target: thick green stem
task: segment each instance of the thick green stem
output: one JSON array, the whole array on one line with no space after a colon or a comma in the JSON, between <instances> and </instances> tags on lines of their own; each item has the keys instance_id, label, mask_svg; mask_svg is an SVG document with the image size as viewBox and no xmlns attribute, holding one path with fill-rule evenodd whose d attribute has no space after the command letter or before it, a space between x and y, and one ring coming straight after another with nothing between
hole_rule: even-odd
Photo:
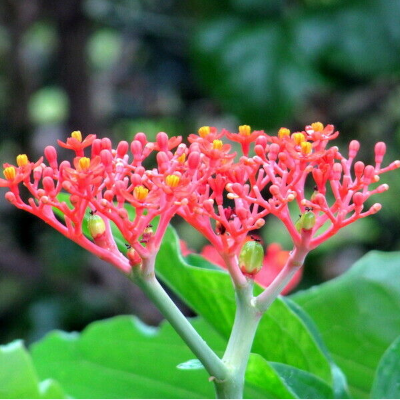
<instances>
[{"instance_id":1,"label":"thick green stem","mask_svg":"<svg viewBox=\"0 0 400 400\"><path fill-rule=\"evenodd\" d=\"M214 381L216 392L218 398L226 398L239 399L243 398L243 394L245 373L254 337L262 314L252 305L253 291L252 283L249 282L245 287L236 288L237 308L233 327L226 351L223 358L223 361L228 370L228 377L223 381Z\"/></svg>"},{"instance_id":2,"label":"thick green stem","mask_svg":"<svg viewBox=\"0 0 400 400\"><path fill-rule=\"evenodd\" d=\"M211 377L214 377L216 381L222 381L226 379L228 371L224 364L221 360L206 343L192 326L162 287L157 280L154 273L148 274L144 274L140 268L134 268L132 273L131 278L146 294L158 308L164 316L170 323L195 355L201 362Z\"/></svg>"}]
</instances>

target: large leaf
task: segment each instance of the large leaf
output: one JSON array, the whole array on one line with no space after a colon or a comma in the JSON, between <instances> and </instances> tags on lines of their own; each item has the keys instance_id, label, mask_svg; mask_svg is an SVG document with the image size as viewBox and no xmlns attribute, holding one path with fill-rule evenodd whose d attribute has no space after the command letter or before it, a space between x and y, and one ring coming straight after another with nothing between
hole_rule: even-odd
<instances>
[{"instance_id":1,"label":"large leaf","mask_svg":"<svg viewBox=\"0 0 400 400\"><path fill-rule=\"evenodd\" d=\"M179 241L171 227L166 234L156 261L156 270L161 279L191 307L199 314L205 318L224 338L228 339L232 327L235 310L234 290L229 276L224 270L214 270L207 268L188 265L181 256L179 250ZM315 375L330 385L335 381L335 394L344 395L345 389L344 379L336 379L338 372L337 367L330 362L323 347L305 321L284 300L279 298L273 304L261 320L255 339L252 351L259 354L269 361L287 364Z\"/></svg>"},{"instance_id":2,"label":"large leaf","mask_svg":"<svg viewBox=\"0 0 400 400\"><path fill-rule=\"evenodd\" d=\"M283 383L287 386L285 398L298 398L302 399L321 398L334 398L332 388L316 376L304 371L285 364L275 363L269 363L258 354L251 354L246 374L246 383L264 390L267 398L273 398L274 394L279 391L281 394ZM275 377L278 373L280 377L279 381Z\"/></svg>"},{"instance_id":3,"label":"large leaf","mask_svg":"<svg viewBox=\"0 0 400 400\"><path fill-rule=\"evenodd\" d=\"M340 277L322 285L294 295L293 299L305 309L317 325L325 342L337 363L346 374L353 396L364 398L369 395L374 376L378 363L386 349L400 333L400 252L393 253L371 252L360 260L346 273Z\"/></svg>"},{"instance_id":4,"label":"large leaf","mask_svg":"<svg viewBox=\"0 0 400 400\"><path fill-rule=\"evenodd\" d=\"M52 332L41 341L33 345L31 350L34 362L42 379L55 378L64 385L72 396L80 398L214 398L213 385L209 382L207 373L194 362L187 363L193 356L186 346L169 325L165 323L160 329L145 326L133 317L123 316L91 324L80 334L68 334L61 332ZM296 392L303 390L292 382L302 378L298 371L292 370L293 379L289 384L279 376L278 372L259 356L253 355L247 373L246 396L250 398L296 398ZM203 321L197 320L194 325L208 343L218 351L222 351L226 343Z\"/></svg>"},{"instance_id":5,"label":"large leaf","mask_svg":"<svg viewBox=\"0 0 400 400\"><path fill-rule=\"evenodd\" d=\"M22 341L17 340L7 345L0 346L0 398L16 399L21 398L43 399L52 398L66 398L65 394L57 382L51 380L39 383L37 375L31 357L23 345Z\"/></svg>"},{"instance_id":6,"label":"large leaf","mask_svg":"<svg viewBox=\"0 0 400 400\"><path fill-rule=\"evenodd\" d=\"M372 398L381 399L391 399L400 398L400 335L384 354L378 366L372 390L371 395Z\"/></svg>"}]
</instances>

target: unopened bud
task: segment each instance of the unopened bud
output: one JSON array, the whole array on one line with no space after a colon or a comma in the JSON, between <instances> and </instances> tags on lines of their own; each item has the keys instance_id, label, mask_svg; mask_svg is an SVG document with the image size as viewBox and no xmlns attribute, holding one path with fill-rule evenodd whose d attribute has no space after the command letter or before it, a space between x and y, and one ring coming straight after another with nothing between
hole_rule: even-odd
<instances>
[{"instance_id":1,"label":"unopened bud","mask_svg":"<svg viewBox=\"0 0 400 400\"><path fill-rule=\"evenodd\" d=\"M239 265L242 272L246 274L253 275L259 272L263 266L264 252L262 245L256 241L247 241L243 246L240 253L239 258Z\"/></svg>"}]
</instances>

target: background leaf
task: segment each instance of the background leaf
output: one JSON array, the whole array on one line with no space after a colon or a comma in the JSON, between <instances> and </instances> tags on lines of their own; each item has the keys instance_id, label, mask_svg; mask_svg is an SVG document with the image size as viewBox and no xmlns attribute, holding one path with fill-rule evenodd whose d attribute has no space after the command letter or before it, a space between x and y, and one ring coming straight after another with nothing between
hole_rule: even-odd
<instances>
[{"instance_id":1,"label":"background leaf","mask_svg":"<svg viewBox=\"0 0 400 400\"><path fill-rule=\"evenodd\" d=\"M400 333L400 287L399 283L400 269L400 253L370 252L356 263L348 272L333 280L320 286L295 294L292 298L305 309L317 325L328 348L339 366L346 374L353 396L363 398L368 397L377 365L385 350Z\"/></svg>"},{"instance_id":2,"label":"background leaf","mask_svg":"<svg viewBox=\"0 0 400 400\"><path fill-rule=\"evenodd\" d=\"M31 357L20 340L18 340L6 345L0 347L0 398L16 399L21 398L41 399L54 398L67 398L60 385L56 381L39 382Z\"/></svg>"},{"instance_id":3,"label":"background leaf","mask_svg":"<svg viewBox=\"0 0 400 400\"><path fill-rule=\"evenodd\" d=\"M371 398L382 399L391 399L400 398L400 335L387 350L380 361L377 370L371 394Z\"/></svg>"}]
</instances>

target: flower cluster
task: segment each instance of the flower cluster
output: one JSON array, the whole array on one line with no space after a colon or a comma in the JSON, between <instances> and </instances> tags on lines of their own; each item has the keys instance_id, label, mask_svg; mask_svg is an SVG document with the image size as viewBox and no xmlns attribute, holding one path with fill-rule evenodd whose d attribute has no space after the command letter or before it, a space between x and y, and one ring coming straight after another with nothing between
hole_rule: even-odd
<instances>
[{"instance_id":1,"label":"flower cluster","mask_svg":"<svg viewBox=\"0 0 400 400\"><path fill-rule=\"evenodd\" d=\"M59 141L59 145L74 152L73 160L59 162L56 149L52 146L45 147L44 158L35 163L29 161L27 155L18 155L16 165L4 164L4 179L0 179L0 186L9 188L6 197L12 204L39 217L66 236L127 273L144 260L154 259L168 224L175 215L180 216L205 236L224 261L234 280L239 283L245 279L237 261L240 250L251 232L264 226L266 215L274 215L282 221L293 240L294 247L309 251L333 235L341 228L359 219L375 213L382 207L377 203L365 211L364 204L373 194L387 191L388 184L373 185L379 180L379 175L400 166L399 160L382 168L382 162L386 149L383 142L375 144L375 165L365 165L360 161L354 162L360 145L356 140L350 143L347 157L328 144L339 135L332 126L313 123L300 132L291 133L287 128L281 128L276 136L253 130L247 125L240 126L237 134L206 126L188 137L189 145L184 144L181 137L169 137L161 131L154 142L149 141L144 133L137 133L131 143L120 141L115 148L108 138L99 139L92 135L83 138L79 131L73 132L66 142ZM111 222L119 229L128 247L126 254L118 249L111 230ZM83 235L83 224L89 210L93 213L88 225L93 241ZM226 139L240 144L242 151L238 156ZM67 193L69 202L59 196L61 192ZM126 204L133 206L135 214L128 212ZM64 216L63 221L56 217L55 209ZM148 165L155 155L156 166ZM22 193L21 182L29 193Z\"/></svg>"}]
</instances>

